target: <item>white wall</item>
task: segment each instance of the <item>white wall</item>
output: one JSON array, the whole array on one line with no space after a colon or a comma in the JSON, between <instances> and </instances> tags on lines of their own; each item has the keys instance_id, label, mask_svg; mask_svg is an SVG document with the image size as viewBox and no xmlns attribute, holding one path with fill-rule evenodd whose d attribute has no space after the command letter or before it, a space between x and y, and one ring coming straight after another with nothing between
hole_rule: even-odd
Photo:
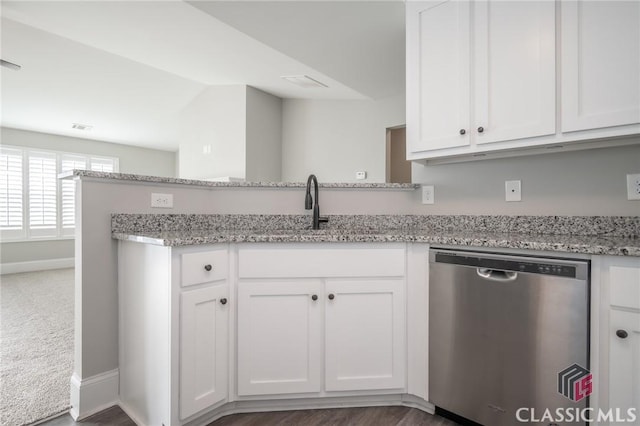
<instances>
[{"instance_id":1,"label":"white wall","mask_svg":"<svg viewBox=\"0 0 640 426\"><path fill-rule=\"evenodd\" d=\"M183 111L181 117L181 138L179 148L179 177L191 179L203 179L223 177L240 178L249 181L281 181L282 99L248 86L236 85L234 86L211 86L190 103ZM211 154L204 153L202 148L207 145L211 145Z\"/></svg>"},{"instance_id":2,"label":"white wall","mask_svg":"<svg viewBox=\"0 0 640 426\"><path fill-rule=\"evenodd\" d=\"M230 176L241 178L245 178L246 158L245 144L246 136L246 85L234 85L232 86L212 86L206 89L185 108L181 115L181 124L179 150L179 177L190 179L203 179ZM203 148L206 144L211 146L211 154L203 154Z\"/></svg>"},{"instance_id":3,"label":"white wall","mask_svg":"<svg viewBox=\"0 0 640 426\"><path fill-rule=\"evenodd\" d=\"M366 171L368 175L366 182L385 182L386 128L405 124L405 95L401 95L372 101L333 101L284 99L283 106L282 181L305 181L310 172L316 174L320 182L354 182L356 171Z\"/></svg>"},{"instance_id":4,"label":"white wall","mask_svg":"<svg viewBox=\"0 0 640 426\"><path fill-rule=\"evenodd\" d=\"M156 150L86 139L55 135L2 127L0 131L2 144L59 151L110 156L119 158L120 171L124 173L133 173L146 175L171 177L175 176L176 162L176 156L174 152ZM72 258L74 254L74 242L72 238L62 240L13 242L4 242L0 244L0 263L4 264L37 261L43 260Z\"/></svg>"},{"instance_id":5,"label":"white wall","mask_svg":"<svg viewBox=\"0 0 640 426\"><path fill-rule=\"evenodd\" d=\"M254 88L247 86L246 119L246 181L281 182L282 156L282 99Z\"/></svg>"},{"instance_id":6,"label":"white wall","mask_svg":"<svg viewBox=\"0 0 640 426\"><path fill-rule=\"evenodd\" d=\"M607 148L500 159L478 161L446 165L426 166L414 163L412 173L413 183L435 184L435 205L420 205L418 212L424 214L464 214L551 215L611 215L638 216L640 212L640 201L628 201L626 193L626 174L640 173L640 145ZM522 180L522 202L505 202L505 180ZM640 142L640 137L635 137L636 142Z\"/></svg>"}]
</instances>

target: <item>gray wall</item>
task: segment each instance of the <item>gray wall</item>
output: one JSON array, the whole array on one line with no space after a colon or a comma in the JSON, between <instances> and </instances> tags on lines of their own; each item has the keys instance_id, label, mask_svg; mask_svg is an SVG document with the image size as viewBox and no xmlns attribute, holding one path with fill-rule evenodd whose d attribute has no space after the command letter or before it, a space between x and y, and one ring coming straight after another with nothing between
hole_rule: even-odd
<instances>
[{"instance_id":1,"label":"gray wall","mask_svg":"<svg viewBox=\"0 0 640 426\"><path fill-rule=\"evenodd\" d=\"M385 182L386 129L405 124L405 95L401 95L372 101L345 101L285 99L283 105L282 177L284 181L305 181L309 173L315 173L320 181L329 182L355 182L355 171L366 171L368 175L366 182Z\"/></svg>"},{"instance_id":2,"label":"gray wall","mask_svg":"<svg viewBox=\"0 0 640 426\"><path fill-rule=\"evenodd\" d=\"M444 165L426 166L414 163L412 173L413 183L435 184L435 205L420 205L417 211L424 214L495 214L518 215L640 215L640 201L628 201L626 194L626 174L640 173L640 145L628 146L489 160ZM505 180L522 180L522 202L505 202Z\"/></svg>"},{"instance_id":3,"label":"gray wall","mask_svg":"<svg viewBox=\"0 0 640 426\"><path fill-rule=\"evenodd\" d=\"M176 164L176 156L173 152L142 148L87 139L69 137L2 127L0 131L2 144L51 150L118 157L120 172L169 177L175 176ZM8 263L34 261L41 260L70 258L74 256L74 239L64 239L62 240L11 242L4 242L0 244L0 263Z\"/></svg>"},{"instance_id":4,"label":"gray wall","mask_svg":"<svg viewBox=\"0 0 640 426\"><path fill-rule=\"evenodd\" d=\"M246 181L278 182L281 180L282 160L282 99L254 88L247 86L246 117Z\"/></svg>"},{"instance_id":5,"label":"gray wall","mask_svg":"<svg viewBox=\"0 0 640 426\"><path fill-rule=\"evenodd\" d=\"M101 155L119 158L119 168L121 173L132 173L156 176L174 177L176 173L176 152L137 147L88 139L62 136L2 127L1 132L2 144L44 149L87 154Z\"/></svg>"}]
</instances>

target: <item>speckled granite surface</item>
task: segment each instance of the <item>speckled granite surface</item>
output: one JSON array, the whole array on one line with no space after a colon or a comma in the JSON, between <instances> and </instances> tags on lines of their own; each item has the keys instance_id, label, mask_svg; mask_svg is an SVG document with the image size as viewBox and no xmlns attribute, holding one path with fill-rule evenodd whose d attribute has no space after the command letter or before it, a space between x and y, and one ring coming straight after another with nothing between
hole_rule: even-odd
<instances>
[{"instance_id":1,"label":"speckled granite surface","mask_svg":"<svg viewBox=\"0 0 640 426\"><path fill-rule=\"evenodd\" d=\"M63 179L70 178L74 176L81 177L107 179L121 181L175 184L197 186L201 187L222 188L228 187L235 188L245 187L254 188L306 188L306 182L220 182L175 178L119 173L98 172L86 170L75 170L59 174L58 178ZM319 187L323 188L346 189L378 189L401 190L415 190L421 186L417 184L377 183L324 183L320 182Z\"/></svg>"},{"instance_id":2,"label":"speckled granite surface","mask_svg":"<svg viewBox=\"0 0 640 426\"><path fill-rule=\"evenodd\" d=\"M509 248L594 254L640 256L640 217L564 217L542 216L431 216L416 215L331 216L327 228L315 231L310 229L310 217L306 215L149 215L113 214L112 219L113 238L169 246L238 242L420 242L434 244L477 247Z\"/></svg>"}]
</instances>

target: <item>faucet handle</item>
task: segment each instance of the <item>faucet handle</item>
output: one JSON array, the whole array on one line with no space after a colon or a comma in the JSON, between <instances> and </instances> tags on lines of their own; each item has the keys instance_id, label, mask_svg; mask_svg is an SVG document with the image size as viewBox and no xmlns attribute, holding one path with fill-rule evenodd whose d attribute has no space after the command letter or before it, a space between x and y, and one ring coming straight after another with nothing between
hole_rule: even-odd
<instances>
[{"instance_id":1,"label":"faucet handle","mask_svg":"<svg viewBox=\"0 0 640 426\"><path fill-rule=\"evenodd\" d=\"M320 221L318 222L328 223L329 221L329 220L328 216L320 216L318 220Z\"/></svg>"}]
</instances>

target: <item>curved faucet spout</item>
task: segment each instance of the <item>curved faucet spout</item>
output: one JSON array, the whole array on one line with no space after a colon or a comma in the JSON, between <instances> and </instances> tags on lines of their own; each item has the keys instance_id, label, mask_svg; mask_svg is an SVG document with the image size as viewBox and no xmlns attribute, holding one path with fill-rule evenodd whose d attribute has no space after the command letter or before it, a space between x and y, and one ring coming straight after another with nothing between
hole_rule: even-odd
<instances>
[{"instance_id":1,"label":"curved faucet spout","mask_svg":"<svg viewBox=\"0 0 640 426\"><path fill-rule=\"evenodd\" d=\"M316 230L320 228L320 222L328 222L328 217L320 217L320 209L318 200L319 196L319 191L317 177L312 173L308 178L307 182L305 200L305 209L309 210L313 208L313 214L312 229ZM311 194L311 185L312 181L314 185L314 195L313 200Z\"/></svg>"}]
</instances>

